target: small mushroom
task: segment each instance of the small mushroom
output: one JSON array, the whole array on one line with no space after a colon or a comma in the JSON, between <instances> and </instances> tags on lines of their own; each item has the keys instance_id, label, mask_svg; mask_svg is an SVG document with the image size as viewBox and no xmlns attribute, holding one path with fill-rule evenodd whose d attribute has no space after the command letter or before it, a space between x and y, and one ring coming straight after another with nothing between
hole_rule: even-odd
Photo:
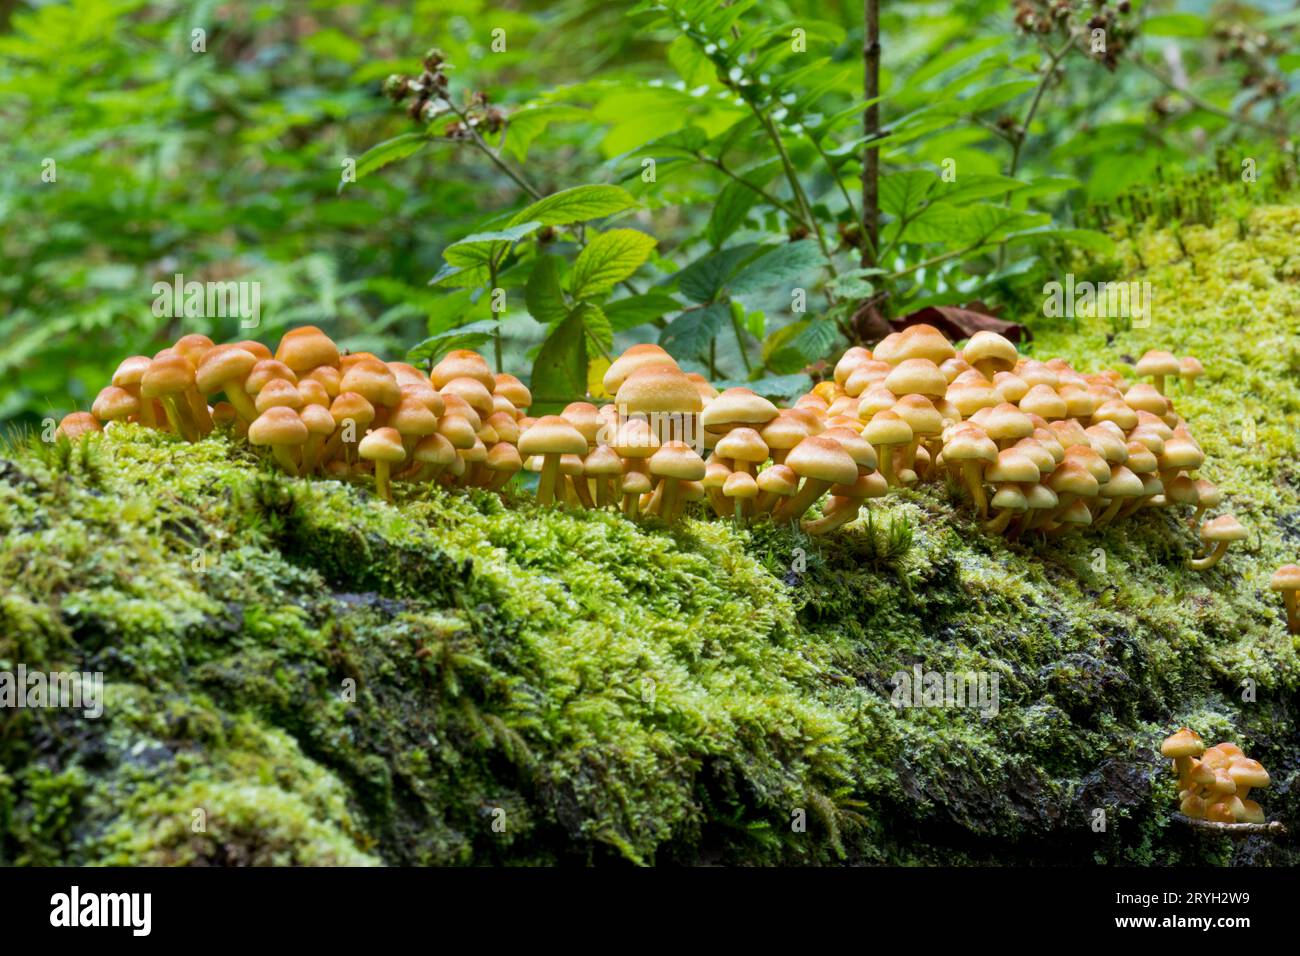
<instances>
[{"instance_id":1,"label":"small mushroom","mask_svg":"<svg viewBox=\"0 0 1300 956\"><path fill-rule=\"evenodd\" d=\"M1201 537L1208 548L1213 547L1204 557L1192 559L1189 565L1196 570L1206 570L1218 564L1233 541L1244 540L1247 536L1247 530L1231 515L1223 515L1205 523L1201 529Z\"/></svg>"},{"instance_id":2,"label":"small mushroom","mask_svg":"<svg viewBox=\"0 0 1300 956\"><path fill-rule=\"evenodd\" d=\"M1194 391L1197 379L1205 373L1202 363L1195 356L1185 356L1179 360L1179 377L1188 391Z\"/></svg>"},{"instance_id":3,"label":"small mushroom","mask_svg":"<svg viewBox=\"0 0 1300 956\"><path fill-rule=\"evenodd\" d=\"M392 500L390 478L392 465L403 463L407 457L400 433L396 429L389 427L383 427L370 431L358 444L358 454L363 459L373 462L374 468L376 493L387 502Z\"/></svg>"},{"instance_id":4,"label":"small mushroom","mask_svg":"<svg viewBox=\"0 0 1300 956\"><path fill-rule=\"evenodd\" d=\"M1180 370L1178 359L1169 352L1161 350L1149 350L1141 356L1136 364L1135 369L1138 375L1144 377L1150 377L1157 391L1164 395L1166 377L1178 375Z\"/></svg>"},{"instance_id":5,"label":"small mushroom","mask_svg":"<svg viewBox=\"0 0 1300 956\"><path fill-rule=\"evenodd\" d=\"M295 410L284 406L273 406L262 413L249 427L248 438L251 444L270 447L276 460L289 476L299 475L299 464L294 451L305 444L309 437L309 430Z\"/></svg>"},{"instance_id":6,"label":"small mushroom","mask_svg":"<svg viewBox=\"0 0 1300 956\"><path fill-rule=\"evenodd\" d=\"M1293 634L1300 634L1300 603L1297 599L1297 591L1300 591L1300 565L1288 564L1277 569L1271 577L1271 588L1282 593L1285 606L1288 631Z\"/></svg>"},{"instance_id":7,"label":"small mushroom","mask_svg":"<svg viewBox=\"0 0 1300 956\"><path fill-rule=\"evenodd\" d=\"M563 417L556 415L548 415L538 419L521 434L518 449L521 455L525 457L539 455L543 457L543 464L536 495L537 504L548 505L554 501L556 489L560 475L560 459L564 454L583 455L587 453L587 441L579 431Z\"/></svg>"}]
</instances>

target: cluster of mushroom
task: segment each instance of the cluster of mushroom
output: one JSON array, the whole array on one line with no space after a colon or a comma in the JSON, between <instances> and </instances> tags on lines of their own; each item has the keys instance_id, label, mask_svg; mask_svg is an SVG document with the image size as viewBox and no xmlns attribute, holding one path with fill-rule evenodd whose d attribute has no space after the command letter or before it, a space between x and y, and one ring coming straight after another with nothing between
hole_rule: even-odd
<instances>
[{"instance_id":1,"label":"cluster of mushroom","mask_svg":"<svg viewBox=\"0 0 1300 956\"><path fill-rule=\"evenodd\" d=\"M343 354L328 336L312 325L286 332L274 354L264 345L252 340L217 346L204 335L187 335L152 357L132 356L118 366L111 384L99 393L89 413L74 413L63 419L59 429L72 437L116 421L128 420L171 431L194 442L224 423L255 446L267 447L284 471L293 476L319 474L345 479L373 480L379 495L391 499L391 479L431 481L499 489L523 466L517 446L525 410L532 401L528 388L512 375L491 372L485 360L475 352L452 352L427 374L404 362L385 362L369 352ZM226 400L208 403L220 393Z\"/></svg>"},{"instance_id":2,"label":"cluster of mushroom","mask_svg":"<svg viewBox=\"0 0 1300 956\"><path fill-rule=\"evenodd\" d=\"M1168 352L1150 351L1134 367L1141 380L1131 382L1115 369L1083 375L1061 358L1042 361L1022 357L1012 342L994 332L978 331L959 352L940 331L920 323L884 338L874 350L850 348L836 364L833 382L822 383L799 403L824 403L828 421L860 421L862 434L880 453L882 475L891 486L949 477L963 485L974 507L990 532L1018 535L1029 529L1055 535L1074 527L1107 524L1147 507L1191 506L1193 525L1222 499L1212 482L1194 477L1206 457L1166 393L1166 380L1178 376L1189 389L1203 370L1193 357L1181 361ZM1202 570L1219 562L1229 543L1247 532L1227 514L1206 523L1201 531L1207 552L1192 564Z\"/></svg>"},{"instance_id":3,"label":"cluster of mushroom","mask_svg":"<svg viewBox=\"0 0 1300 956\"><path fill-rule=\"evenodd\" d=\"M468 350L452 351L426 374L408 363L384 361L369 352L345 354L318 327L300 327L285 334L274 353L255 340L217 346L203 335L187 335L156 355L126 358L88 412L65 417L60 429L71 436L113 421L132 420L197 440L221 422L270 452L287 473L374 481L378 494L390 499L392 478L501 489L523 467L539 472L537 500L676 520L689 501L704 501L719 517L797 521L828 492L819 516L803 522L808 534L825 534L856 518L865 502L898 487L949 476L964 487L989 531L1016 536L1027 530L1050 534L1125 517L1144 507L1191 506L1194 524L1221 500L1213 484L1193 476L1206 457L1163 392L1171 375L1193 385L1200 363L1156 351L1145 354L1136 369L1153 380L1129 384L1118 371L1081 375L1060 358L1044 362L1023 358L1007 338L980 331L959 352L937 328L917 324L887 337L873 350L851 347L836 364L833 379L821 382L785 410L743 386L719 392L700 375L684 371L656 344L632 345L609 366L602 384L612 403L572 402L557 415L528 418L531 393L515 376L492 372L483 356ZM1245 530L1229 515L1203 526L1206 553L1193 566L1210 568Z\"/></svg>"},{"instance_id":4,"label":"cluster of mushroom","mask_svg":"<svg viewBox=\"0 0 1300 956\"><path fill-rule=\"evenodd\" d=\"M1256 801L1249 799L1251 790L1267 788L1271 778L1261 763L1248 757L1235 745L1224 741L1207 749L1200 735L1184 727L1163 741L1160 749L1162 755L1173 759L1173 768L1177 776L1181 812L1190 819L1202 819L1217 823L1243 823L1262 824L1266 822L1263 810Z\"/></svg>"}]
</instances>

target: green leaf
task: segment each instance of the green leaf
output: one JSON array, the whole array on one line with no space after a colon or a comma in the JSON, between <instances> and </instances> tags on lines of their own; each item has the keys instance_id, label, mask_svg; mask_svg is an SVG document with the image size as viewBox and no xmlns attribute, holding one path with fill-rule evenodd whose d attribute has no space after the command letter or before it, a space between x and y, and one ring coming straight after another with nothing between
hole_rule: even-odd
<instances>
[{"instance_id":1,"label":"green leaf","mask_svg":"<svg viewBox=\"0 0 1300 956\"><path fill-rule=\"evenodd\" d=\"M1013 81L992 86L951 104L955 112L966 114L987 111L1002 106L1036 88L1039 81L1026 79Z\"/></svg>"},{"instance_id":2,"label":"green leaf","mask_svg":"<svg viewBox=\"0 0 1300 956\"><path fill-rule=\"evenodd\" d=\"M685 83L687 88L710 84L716 81L718 73L717 69L704 52L687 36L679 36L667 46L667 55L670 63Z\"/></svg>"},{"instance_id":3,"label":"green leaf","mask_svg":"<svg viewBox=\"0 0 1300 956\"><path fill-rule=\"evenodd\" d=\"M491 341L499 325L495 318L471 323L426 338L408 351L406 360L413 364L436 362L442 355L457 349L474 349Z\"/></svg>"},{"instance_id":4,"label":"green leaf","mask_svg":"<svg viewBox=\"0 0 1300 956\"><path fill-rule=\"evenodd\" d=\"M790 286L802 282L811 287L815 278L810 273L826 264L814 240L801 240L776 246L746 265L727 285L732 295L745 295L778 286Z\"/></svg>"},{"instance_id":5,"label":"green leaf","mask_svg":"<svg viewBox=\"0 0 1300 956\"><path fill-rule=\"evenodd\" d=\"M732 387L744 386L757 394L774 401L788 400L806 392L813 386L809 375L797 374L767 375L751 380L727 380L714 382L714 386L720 391Z\"/></svg>"},{"instance_id":6,"label":"green leaf","mask_svg":"<svg viewBox=\"0 0 1300 956\"><path fill-rule=\"evenodd\" d=\"M406 133L380 143L366 151L357 161L355 174L357 182L373 172L399 160L406 158L420 151L429 141L424 133ZM346 183L341 181L337 191L341 192Z\"/></svg>"},{"instance_id":7,"label":"green leaf","mask_svg":"<svg viewBox=\"0 0 1300 956\"><path fill-rule=\"evenodd\" d=\"M749 212L761 197L755 190L740 182L731 181L721 191L711 213L705 232L706 237L714 248L720 248L744 222Z\"/></svg>"},{"instance_id":8,"label":"green leaf","mask_svg":"<svg viewBox=\"0 0 1300 956\"><path fill-rule=\"evenodd\" d=\"M613 229L593 238L576 258L570 279L571 293L576 298L588 298L608 292L617 284L632 276L648 258L657 242L651 235L632 229Z\"/></svg>"},{"instance_id":9,"label":"green leaf","mask_svg":"<svg viewBox=\"0 0 1300 956\"><path fill-rule=\"evenodd\" d=\"M638 201L629 193L620 187L612 185L584 185L561 191L537 201L512 217L509 224L515 225L536 220L539 224L555 226L587 221L611 215L636 206Z\"/></svg>"},{"instance_id":10,"label":"green leaf","mask_svg":"<svg viewBox=\"0 0 1300 956\"><path fill-rule=\"evenodd\" d=\"M885 270L874 268L858 268L840 274L827 283L828 288L836 298L857 300L869 297L875 290L874 284L870 281L872 277L885 274Z\"/></svg>"},{"instance_id":11,"label":"green leaf","mask_svg":"<svg viewBox=\"0 0 1300 956\"><path fill-rule=\"evenodd\" d=\"M547 324L559 321L568 314L568 305L563 294L561 282L561 259L553 255L543 255L537 259L525 286L525 303L528 311L537 321Z\"/></svg>"},{"instance_id":12,"label":"green leaf","mask_svg":"<svg viewBox=\"0 0 1300 956\"><path fill-rule=\"evenodd\" d=\"M453 266L466 267L480 266L500 259L514 243L534 232L542 225L536 221L531 221L503 230L472 234L446 247L443 252L444 259Z\"/></svg>"},{"instance_id":13,"label":"green leaf","mask_svg":"<svg viewBox=\"0 0 1300 956\"><path fill-rule=\"evenodd\" d=\"M622 331L660 319L670 313L680 310L681 306L671 295L660 290L652 290L643 294L630 296L603 304L603 309L614 331Z\"/></svg>"},{"instance_id":14,"label":"green leaf","mask_svg":"<svg viewBox=\"0 0 1300 956\"><path fill-rule=\"evenodd\" d=\"M607 357L613 343L613 331L602 309L594 303L584 301L577 303L573 310L582 322L592 351Z\"/></svg>"},{"instance_id":15,"label":"green leaf","mask_svg":"<svg viewBox=\"0 0 1300 956\"><path fill-rule=\"evenodd\" d=\"M1040 241L1057 240L1096 253L1104 255L1112 254L1115 248L1113 239L1104 233L1093 230L1078 228L1053 228L1049 226L1043 228L1029 229L1009 234L1008 239L1027 241Z\"/></svg>"},{"instance_id":16,"label":"green leaf","mask_svg":"<svg viewBox=\"0 0 1300 956\"><path fill-rule=\"evenodd\" d=\"M529 411L536 416L557 412L567 403L578 399L586 394L587 380L587 336L582 317L577 311L554 326L541 347L534 362L530 385L535 400Z\"/></svg>"},{"instance_id":17,"label":"green leaf","mask_svg":"<svg viewBox=\"0 0 1300 956\"><path fill-rule=\"evenodd\" d=\"M679 288L692 302L703 303L712 301L720 295L727 281L739 266L755 254L760 247L753 243L745 243L718 250L692 262L677 274Z\"/></svg>"},{"instance_id":18,"label":"green leaf","mask_svg":"<svg viewBox=\"0 0 1300 956\"><path fill-rule=\"evenodd\" d=\"M807 323L802 330L790 340L789 347L804 356L806 364L827 357L840 337L838 330L834 322L824 319L813 319Z\"/></svg>"},{"instance_id":19,"label":"green leaf","mask_svg":"<svg viewBox=\"0 0 1300 956\"><path fill-rule=\"evenodd\" d=\"M579 121L588 118L589 114L587 110L571 106L555 104L549 104L517 110L511 114L503 147L504 151L518 162L525 162L531 144L542 134L551 123Z\"/></svg>"},{"instance_id":20,"label":"green leaf","mask_svg":"<svg viewBox=\"0 0 1300 956\"><path fill-rule=\"evenodd\" d=\"M658 343L677 359L693 359L707 353L711 341L715 339L730 317L730 306L724 303L714 303L704 307L684 312L661 331Z\"/></svg>"},{"instance_id":21,"label":"green leaf","mask_svg":"<svg viewBox=\"0 0 1300 956\"><path fill-rule=\"evenodd\" d=\"M880 180L878 197L881 210L898 218L908 218L916 214L939 182L937 173L918 170L912 170L885 176Z\"/></svg>"},{"instance_id":22,"label":"green leaf","mask_svg":"<svg viewBox=\"0 0 1300 956\"><path fill-rule=\"evenodd\" d=\"M1156 15L1147 18L1141 25L1141 29L1144 34L1155 36L1184 37L1204 37L1207 31L1206 24L1203 18L1191 13L1181 12Z\"/></svg>"}]
</instances>

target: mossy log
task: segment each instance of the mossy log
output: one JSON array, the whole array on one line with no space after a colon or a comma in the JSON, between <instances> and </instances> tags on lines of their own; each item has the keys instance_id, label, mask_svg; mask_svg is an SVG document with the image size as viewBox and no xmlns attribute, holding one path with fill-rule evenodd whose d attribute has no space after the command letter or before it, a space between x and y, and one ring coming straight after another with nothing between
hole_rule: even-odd
<instances>
[{"instance_id":1,"label":"mossy log","mask_svg":"<svg viewBox=\"0 0 1300 956\"><path fill-rule=\"evenodd\" d=\"M102 672L105 710L97 720L65 708L0 710L0 864L1052 863L1057 864L1300 863L1296 847L1278 839L1244 857L1242 842L1200 840L1173 822L1174 780L1156 748L1179 725L1240 745L1276 775L1259 799L1269 817L1294 831L1300 811L1300 657L1268 578L1300 549L1300 265L1294 253L1300 209L1268 207L1217 227L1134 234L1109 261L1080 261L1079 277L1148 280L1156 292L1155 319L1144 329L1097 317L1037 326L1035 356L1061 355L1082 370L1121 365L1153 346L1201 357L1208 372L1194 390L1169 389L1208 453L1203 471L1252 535L1206 573L1186 568L1199 545L1182 512L1149 508L1099 529L1012 541L983 531L954 486L892 491L859 520L820 540L772 524L743 528L696 513L671 530L606 513L537 509L524 497L395 485L393 505L338 481L288 479L241 444L215 434L193 445L128 425L71 446L19 441L0 453L0 669ZM972 675L997 696L945 702L942 675ZM942 676L937 699L902 692L916 672Z\"/></svg>"}]
</instances>

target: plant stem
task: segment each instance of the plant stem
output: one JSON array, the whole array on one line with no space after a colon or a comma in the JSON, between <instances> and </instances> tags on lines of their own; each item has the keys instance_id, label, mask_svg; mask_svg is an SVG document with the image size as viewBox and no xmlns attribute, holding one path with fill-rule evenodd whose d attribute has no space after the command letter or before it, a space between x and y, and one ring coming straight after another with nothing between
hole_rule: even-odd
<instances>
[{"instance_id":1,"label":"plant stem","mask_svg":"<svg viewBox=\"0 0 1300 956\"><path fill-rule=\"evenodd\" d=\"M881 51L879 32L879 12L880 0L865 0L864 19L864 98L869 104L864 112L864 131L868 145L864 148L862 180L862 231L864 243L861 254L861 266L866 269L875 266L879 240L879 208L878 201L879 149L868 144L879 138L880 129L878 100L879 92Z\"/></svg>"}]
</instances>

